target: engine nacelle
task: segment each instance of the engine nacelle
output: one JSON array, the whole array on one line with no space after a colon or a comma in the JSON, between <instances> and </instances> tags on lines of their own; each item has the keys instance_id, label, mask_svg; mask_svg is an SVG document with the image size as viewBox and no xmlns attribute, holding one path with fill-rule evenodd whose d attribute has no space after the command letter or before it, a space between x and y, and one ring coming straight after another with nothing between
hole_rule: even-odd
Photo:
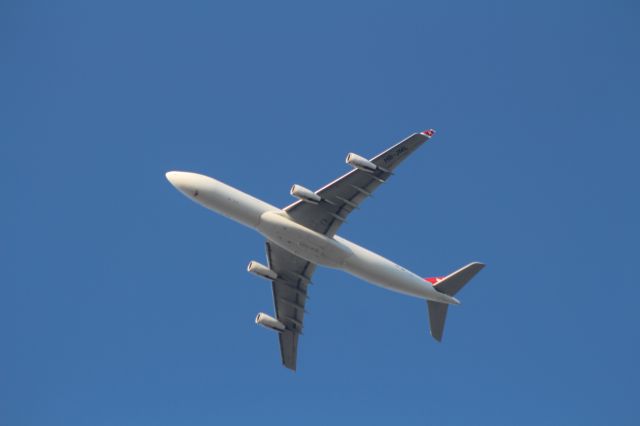
<instances>
[{"instance_id":1,"label":"engine nacelle","mask_svg":"<svg viewBox=\"0 0 640 426\"><path fill-rule=\"evenodd\" d=\"M303 201L313 204L317 204L321 201L321 197L316 194L312 191L306 188L296 184L294 184L291 189L290 192L291 195L298 198Z\"/></svg>"},{"instance_id":2,"label":"engine nacelle","mask_svg":"<svg viewBox=\"0 0 640 426\"><path fill-rule=\"evenodd\" d=\"M270 280L274 280L278 278L278 274L266 266L256 261L253 260L249 262L247 267L247 271L254 274L260 277Z\"/></svg>"},{"instance_id":3,"label":"engine nacelle","mask_svg":"<svg viewBox=\"0 0 640 426\"><path fill-rule=\"evenodd\" d=\"M362 170L366 172L372 173L378 169L376 165L370 161L358 155L353 153L349 153L346 158L345 162L355 168Z\"/></svg>"},{"instance_id":4,"label":"engine nacelle","mask_svg":"<svg viewBox=\"0 0 640 426\"><path fill-rule=\"evenodd\" d=\"M283 323L272 317L264 313L261 312L256 315L255 323L269 329L279 332L283 332L286 328Z\"/></svg>"}]
</instances>

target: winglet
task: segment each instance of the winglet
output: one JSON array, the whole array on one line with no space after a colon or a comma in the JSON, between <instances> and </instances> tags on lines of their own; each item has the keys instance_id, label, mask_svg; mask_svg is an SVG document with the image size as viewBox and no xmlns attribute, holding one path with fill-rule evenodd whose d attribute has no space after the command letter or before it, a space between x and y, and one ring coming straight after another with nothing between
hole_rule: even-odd
<instances>
[{"instance_id":1,"label":"winglet","mask_svg":"<svg viewBox=\"0 0 640 426\"><path fill-rule=\"evenodd\" d=\"M421 133L421 134L430 138L436 134L434 133L436 133L434 129L429 129L422 132Z\"/></svg>"}]
</instances>

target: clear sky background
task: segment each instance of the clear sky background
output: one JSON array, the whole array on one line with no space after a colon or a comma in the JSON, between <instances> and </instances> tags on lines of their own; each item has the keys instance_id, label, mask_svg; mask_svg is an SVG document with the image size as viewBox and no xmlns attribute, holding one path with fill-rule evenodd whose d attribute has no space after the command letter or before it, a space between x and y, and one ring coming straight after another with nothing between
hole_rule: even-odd
<instances>
[{"instance_id":1,"label":"clear sky background","mask_svg":"<svg viewBox=\"0 0 640 426\"><path fill-rule=\"evenodd\" d=\"M4 1L0 3L0 343L0 426L103 425L325 424L335 420L380 424L593 424L639 425L640 341L638 259L639 219L640 9L635 1L472 2L316 2ZM442 345L429 337L425 302L374 287L341 272L318 268L299 349L299 371L295 374L281 367L276 335L253 323L257 311L273 312L269 283L245 273L247 261L265 259L263 237L188 201L164 180L169 169L197 171L215 177L280 207L289 204L291 183L317 188L348 170L343 160L349 150L370 157L412 133L432 127L439 131L346 224L339 233L425 276L445 274L475 259L489 265L458 295L464 304L451 308Z\"/></svg>"}]
</instances>

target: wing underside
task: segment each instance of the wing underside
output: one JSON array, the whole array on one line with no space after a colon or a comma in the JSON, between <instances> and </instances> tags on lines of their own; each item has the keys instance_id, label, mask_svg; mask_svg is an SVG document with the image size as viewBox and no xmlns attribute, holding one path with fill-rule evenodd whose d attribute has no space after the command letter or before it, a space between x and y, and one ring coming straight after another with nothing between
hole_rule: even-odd
<instances>
[{"instance_id":1,"label":"wing underside","mask_svg":"<svg viewBox=\"0 0 640 426\"><path fill-rule=\"evenodd\" d=\"M356 209L362 201L371 195L374 190L392 176L392 171L405 159L433 135L433 131L427 131L414 134L369 160L379 168L373 172L354 169L315 192L323 199L320 203L314 204L298 201L288 206L284 209L293 220L315 231L333 237L342 223L344 223L349 213Z\"/></svg>"},{"instance_id":2,"label":"wing underside","mask_svg":"<svg viewBox=\"0 0 640 426\"><path fill-rule=\"evenodd\" d=\"M285 325L286 329L278 335L283 365L292 370L296 370L298 336L302 333L305 310L305 304L308 297L307 289L310 284L310 279L315 269L316 265L290 253L268 240L266 246L269 268L278 274L278 278L272 281L272 288L274 304L277 319Z\"/></svg>"},{"instance_id":3,"label":"wing underside","mask_svg":"<svg viewBox=\"0 0 640 426\"><path fill-rule=\"evenodd\" d=\"M376 171L366 171L354 169L315 192L322 200L317 204L297 201L284 209L294 221L319 233L332 237L348 215L382 183L387 180L398 165L433 135L433 130L416 133L369 160L377 166ZM279 341L283 365L292 370L296 369L298 338L302 333L306 301L308 297L308 287L316 265L290 253L268 240L266 246L269 268L277 274L278 278L274 280L272 286L274 305L277 318L286 327L284 331L279 333Z\"/></svg>"}]
</instances>

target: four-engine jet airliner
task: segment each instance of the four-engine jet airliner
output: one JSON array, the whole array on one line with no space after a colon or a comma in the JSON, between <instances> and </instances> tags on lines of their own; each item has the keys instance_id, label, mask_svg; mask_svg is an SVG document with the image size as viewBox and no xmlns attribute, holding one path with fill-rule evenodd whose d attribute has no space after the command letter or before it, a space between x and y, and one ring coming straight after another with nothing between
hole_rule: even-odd
<instances>
[{"instance_id":1,"label":"four-engine jet airliner","mask_svg":"<svg viewBox=\"0 0 640 426\"><path fill-rule=\"evenodd\" d=\"M254 322L278 333L282 362L288 369L295 370L297 361L297 342L303 328L303 320L311 277L317 264L342 270L373 284L427 301L431 335L439 342L442 338L448 305L460 303L454 296L468 281L484 267L482 263L474 262L446 276L429 278L423 278L393 262L337 235L336 231L351 212L379 186L392 176L394 168L434 135L434 130L428 130L409 137L369 160L352 153L347 154L346 161L353 169L341 177L314 192L299 185L293 185L289 193L299 199L282 210L210 177L188 172L171 171L165 174L171 184L192 200L214 211L257 231L265 237L268 266L252 260L248 265L248 271L271 281L276 318L260 312Z\"/></svg>"}]
</instances>

